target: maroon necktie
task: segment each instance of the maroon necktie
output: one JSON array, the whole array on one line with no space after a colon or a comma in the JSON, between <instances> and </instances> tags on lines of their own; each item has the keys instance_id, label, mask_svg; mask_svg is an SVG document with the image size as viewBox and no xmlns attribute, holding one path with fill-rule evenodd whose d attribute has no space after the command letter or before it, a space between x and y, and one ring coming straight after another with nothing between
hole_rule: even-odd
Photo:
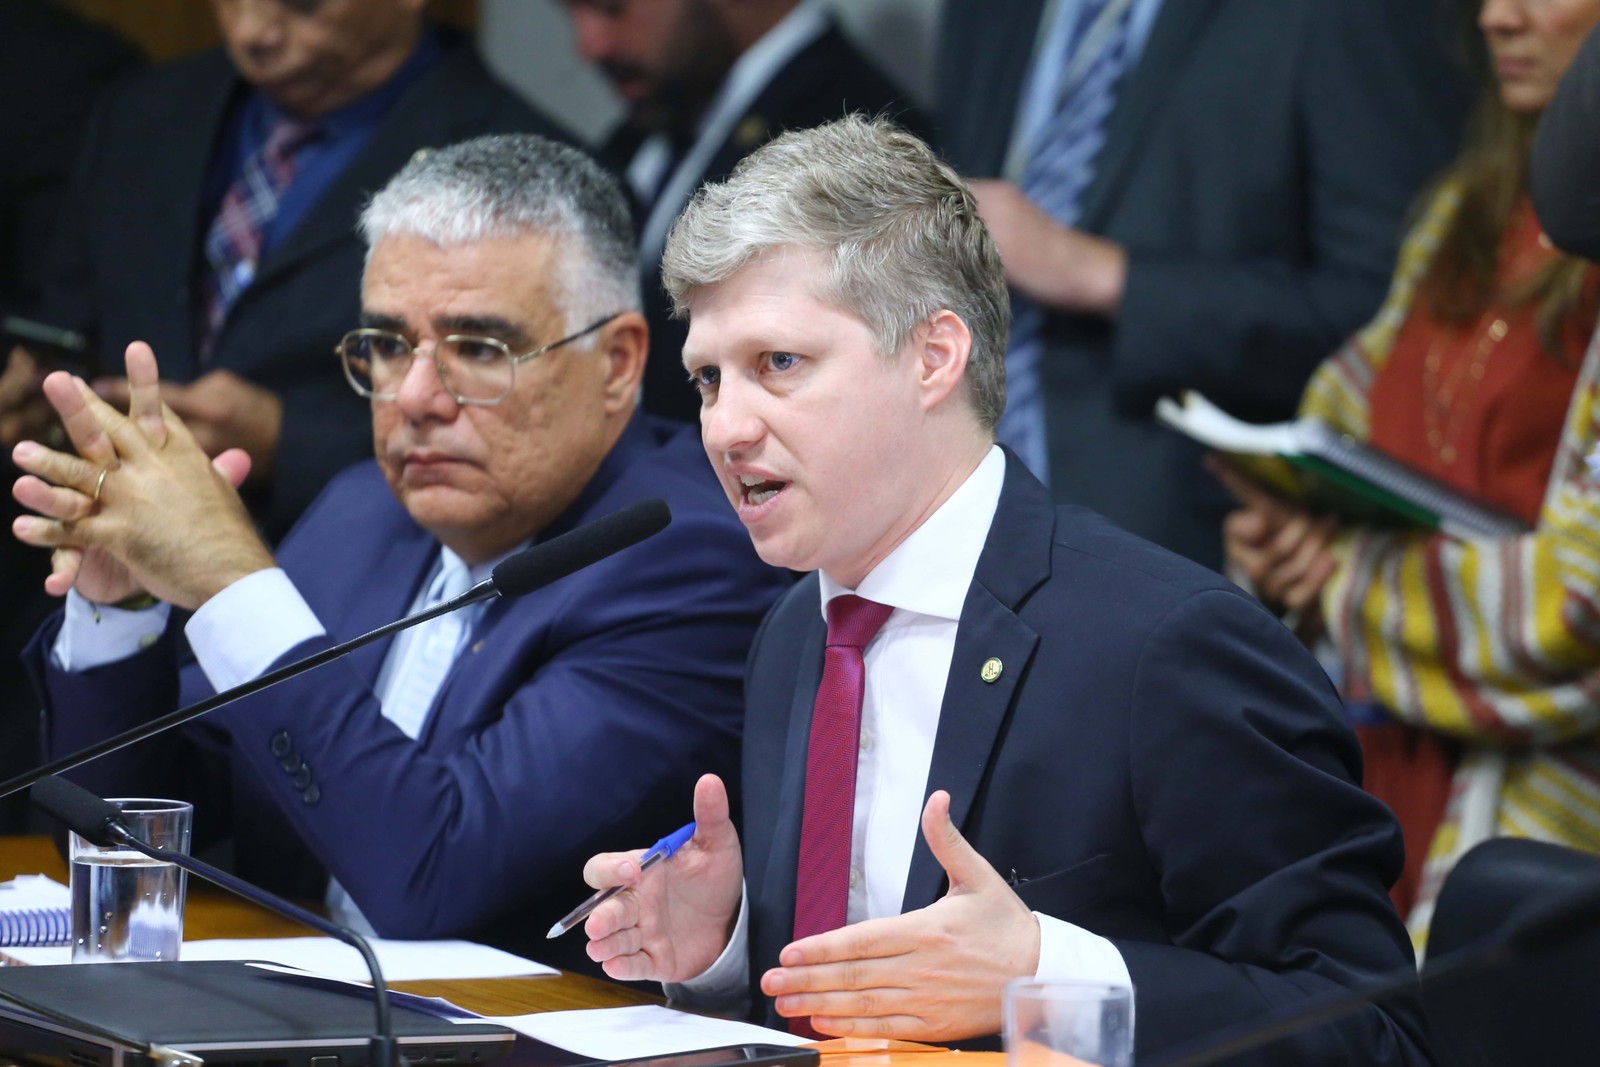
<instances>
[{"instance_id":1,"label":"maroon necktie","mask_svg":"<svg viewBox=\"0 0 1600 1067\"><path fill-rule=\"evenodd\" d=\"M865 675L863 651L894 609L850 594L833 598L827 605L828 630L823 671L814 706L807 753L804 805L798 860L796 902L793 932L796 940L846 925L856 772ZM790 1019L790 1032L818 1039L807 1018Z\"/></svg>"}]
</instances>

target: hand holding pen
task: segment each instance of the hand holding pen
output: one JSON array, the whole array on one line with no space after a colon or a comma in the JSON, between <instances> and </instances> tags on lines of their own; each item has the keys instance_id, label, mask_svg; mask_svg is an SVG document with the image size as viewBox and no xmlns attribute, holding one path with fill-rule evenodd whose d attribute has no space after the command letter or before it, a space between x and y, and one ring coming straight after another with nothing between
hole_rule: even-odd
<instances>
[{"instance_id":1,"label":"hand holding pen","mask_svg":"<svg viewBox=\"0 0 1600 1067\"><path fill-rule=\"evenodd\" d=\"M558 937L577 925L599 906L621 891L625 887L619 884L598 890L580 904L550 928L547 934L547 939ZM639 865L641 874L656 864L670 857L695 834L696 822L691 822L653 844L640 858Z\"/></svg>"},{"instance_id":2,"label":"hand holding pen","mask_svg":"<svg viewBox=\"0 0 1600 1067\"><path fill-rule=\"evenodd\" d=\"M693 812L695 821L692 834L667 864L663 857L646 862L645 857L665 845L664 841L645 853L635 851L602 853L590 858L584 868L584 880L601 891L556 926L557 930L584 922L588 956L611 978L627 981L682 981L701 973L722 954L734 932L742 898L743 860L737 832L731 820L727 792L719 776L706 773L695 784Z\"/></svg>"}]
</instances>

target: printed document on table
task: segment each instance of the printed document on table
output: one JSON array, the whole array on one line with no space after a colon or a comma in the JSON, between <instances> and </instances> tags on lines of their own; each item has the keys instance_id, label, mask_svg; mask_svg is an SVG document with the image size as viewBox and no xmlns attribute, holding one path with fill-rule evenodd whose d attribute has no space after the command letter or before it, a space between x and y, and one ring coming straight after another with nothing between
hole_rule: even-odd
<instances>
[{"instance_id":1,"label":"printed document on table","mask_svg":"<svg viewBox=\"0 0 1600 1067\"><path fill-rule=\"evenodd\" d=\"M552 1045L596 1059L619 1060L747 1043L757 1043L793 1046L809 1043L807 1038L745 1022L704 1017L658 1005L641 1005L615 1008L547 1012L511 1017L490 1017L486 1021L499 1023Z\"/></svg>"}]
</instances>

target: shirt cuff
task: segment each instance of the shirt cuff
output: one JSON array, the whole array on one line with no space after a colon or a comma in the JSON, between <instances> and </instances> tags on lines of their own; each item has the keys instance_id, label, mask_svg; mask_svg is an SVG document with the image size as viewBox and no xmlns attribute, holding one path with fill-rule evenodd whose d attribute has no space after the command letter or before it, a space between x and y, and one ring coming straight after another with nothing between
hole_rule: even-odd
<instances>
[{"instance_id":1,"label":"shirt cuff","mask_svg":"<svg viewBox=\"0 0 1600 1067\"><path fill-rule=\"evenodd\" d=\"M689 1005L701 1010L743 1016L748 1010L749 978L748 938L748 907L747 890L742 885L740 906L734 930L727 945L719 956L706 970L682 983L663 983L663 991L671 1003Z\"/></svg>"},{"instance_id":2,"label":"shirt cuff","mask_svg":"<svg viewBox=\"0 0 1600 1067\"><path fill-rule=\"evenodd\" d=\"M1110 940L1057 918L1034 912L1040 928L1039 962L1035 977L1042 980L1071 980L1096 982L1133 989L1133 983L1125 961L1120 952Z\"/></svg>"},{"instance_id":3,"label":"shirt cuff","mask_svg":"<svg viewBox=\"0 0 1600 1067\"><path fill-rule=\"evenodd\" d=\"M51 655L56 667L69 672L82 672L130 657L155 643L165 630L171 607L163 601L138 610L125 610L92 602L74 590L69 590L65 603L63 624L52 647Z\"/></svg>"},{"instance_id":4,"label":"shirt cuff","mask_svg":"<svg viewBox=\"0 0 1600 1067\"><path fill-rule=\"evenodd\" d=\"M326 634L323 627L281 567L257 571L227 586L199 608L185 626L185 632L200 666L215 691L220 692L258 677L297 644Z\"/></svg>"}]
</instances>

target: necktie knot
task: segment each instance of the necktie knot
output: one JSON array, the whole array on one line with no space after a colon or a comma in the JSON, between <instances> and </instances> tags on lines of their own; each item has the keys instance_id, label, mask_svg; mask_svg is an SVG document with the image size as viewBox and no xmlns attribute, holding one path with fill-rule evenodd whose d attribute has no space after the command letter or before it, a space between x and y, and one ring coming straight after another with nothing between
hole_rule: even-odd
<instances>
[{"instance_id":1,"label":"necktie knot","mask_svg":"<svg viewBox=\"0 0 1600 1067\"><path fill-rule=\"evenodd\" d=\"M262 150L264 158L272 165L279 166L288 163L301 148L322 135L321 125L313 120L306 120L286 116L275 121Z\"/></svg>"},{"instance_id":2,"label":"necktie knot","mask_svg":"<svg viewBox=\"0 0 1600 1067\"><path fill-rule=\"evenodd\" d=\"M841 595L827 602L826 613L828 622L826 642L827 646L863 649L879 631L894 610L891 606L871 601L855 595Z\"/></svg>"},{"instance_id":3,"label":"necktie knot","mask_svg":"<svg viewBox=\"0 0 1600 1067\"><path fill-rule=\"evenodd\" d=\"M431 584L426 599L429 606L445 602L467 591L470 586L470 572L465 563L458 560L446 560L440 572Z\"/></svg>"}]
</instances>

